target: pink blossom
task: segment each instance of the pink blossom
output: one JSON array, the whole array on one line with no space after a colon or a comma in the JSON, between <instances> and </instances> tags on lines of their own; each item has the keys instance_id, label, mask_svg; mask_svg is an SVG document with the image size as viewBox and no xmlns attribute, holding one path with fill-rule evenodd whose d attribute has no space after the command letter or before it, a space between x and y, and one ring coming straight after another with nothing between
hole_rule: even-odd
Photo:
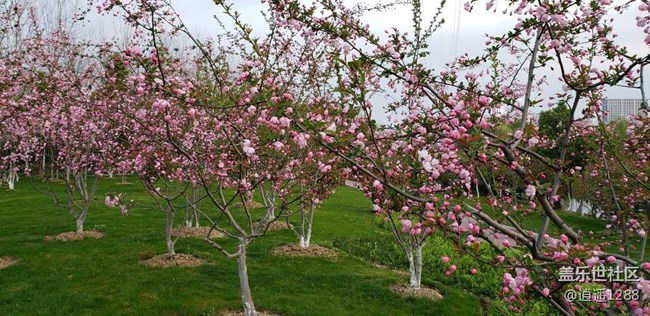
<instances>
[{"instance_id":1,"label":"pink blossom","mask_svg":"<svg viewBox=\"0 0 650 316\"><path fill-rule=\"evenodd\" d=\"M330 171L332 167L330 166L332 165L324 164L319 161L318 164L319 172L324 173L326 173Z\"/></svg>"},{"instance_id":2,"label":"pink blossom","mask_svg":"<svg viewBox=\"0 0 650 316\"><path fill-rule=\"evenodd\" d=\"M595 264L599 262L599 259L597 257L593 256L590 258L585 260L585 263L587 263L589 267L593 267Z\"/></svg>"},{"instance_id":3,"label":"pink blossom","mask_svg":"<svg viewBox=\"0 0 650 316\"><path fill-rule=\"evenodd\" d=\"M106 196L104 202L107 207L112 208L113 208L119 204L119 198L117 197Z\"/></svg>"},{"instance_id":4,"label":"pink blossom","mask_svg":"<svg viewBox=\"0 0 650 316\"><path fill-rule=\"evenodd\" d=\"M565 245L568 241L568 237L564 234L563 233L560 237L561 240Z\"/></svg>"},{"instance_id":5,"label":"pink blossom","mask_svg":"<svg viewBox=\"0 0 650 316\"><path fill-rule=\"evenodd\" d=\"M251 146L251 142L248 140L244 140L242 144L242 147L245 154L250 157L250 156L254 155L255 151L255 149Z\"/></svg>"},{"instance_id":6,"label":"pink blossom","mask_svg":"<svg viewBox=\"0 0 650 316\"><path fill-rule=\"evenodd\" d=\"M301 149L307 146L307 141L309 137L310 136L303 133L299 133L301 134L297 134L294 138L294 143L295 141L298 146Z\"/></svg>"},{"instance_id":7,"label":"pink blossom","mask_svg":"<svg viewBox=\"0 0 650 316\"><path fill-rule=\"evenodd\" d=\"M650 295L650 281L649 281L642 278L641 279L636 285L637 289L644 293L646 295Z\"/></svg>"},{"instance_id":8,"label":"pink blossom","mask_svg":"<svg viewBox=\"0 0 650 316\"><path fill-rule=\"evenodd\" d=\"M286 128L290 127L290 124L291 120L286 117L281 117L279 120L280 126L284 128Z\"/></svg>"},{"instance_id":9,"label":"pink blossom","mask_svg":"<svg viewBox=\"0 0 650 316\"><path fill-rule=\"evenodd\" d=\"M135 47L131 46L129 46L125 49L125 53L128 55L133 56L139 56L140 54L139 50Z\"/></svg>"},{"instance_id":10,"label":"pink blossom","mask_svg":"<svg viewBox=\"0 0 650 316\"><path fill-rule=\"evenodd\" d=\"M401 221L402 227L403 225L402 231L403 233L407 233L411 229L412 223L410 220L406 219L405 219Z\"/></svg>"},{"instance_id":11,"label":"pink blossom","mask_svg":"<svg viewBox=\"0 0 650 316\"><path fill-rule=\"evenodd\" d=\"M532 185L527 185L525 191L526 196L530 198L533 198L535 196L536 192L536 188Z\"/></svg>"}]
</instances>

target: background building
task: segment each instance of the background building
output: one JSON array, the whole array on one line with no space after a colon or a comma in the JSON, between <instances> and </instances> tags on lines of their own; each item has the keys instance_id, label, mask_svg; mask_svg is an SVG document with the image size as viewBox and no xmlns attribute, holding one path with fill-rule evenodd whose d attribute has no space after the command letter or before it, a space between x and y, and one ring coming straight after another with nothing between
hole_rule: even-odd
<instances>
[{"instance_id":1,"label":"background building","mask_svg":"<svg viewBox=\"0 0 650 316\"><path fill-rule=\"evenodd\" d=\"M619 118L626 119L628 116L638 114L643 99L613 99L607 98L602 101L603 110L607 113L604 118L604 122L608 123ZM646 104L650 104L650 102L646 100Z\"/></svg>"}]
</instances>

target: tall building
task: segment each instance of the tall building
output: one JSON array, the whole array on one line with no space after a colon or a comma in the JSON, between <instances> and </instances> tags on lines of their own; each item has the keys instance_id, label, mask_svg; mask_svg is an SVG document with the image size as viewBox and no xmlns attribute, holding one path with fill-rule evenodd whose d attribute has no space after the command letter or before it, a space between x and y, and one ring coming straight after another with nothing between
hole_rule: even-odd
<instances>
[{"instance_id":1,"label":"tall building","mask_svg":"<svg viewBox=\"0 0 650 316\"><path fill-rule=\"evenodd\" d=\"M643 99L611 99L607 98L602 101L603 110L607 113L604 118L604 122L607 123L617 119L626 119L628 116L638 114ZM650 100L645 103L650 106Z\"/></svg>"}]
</instances>

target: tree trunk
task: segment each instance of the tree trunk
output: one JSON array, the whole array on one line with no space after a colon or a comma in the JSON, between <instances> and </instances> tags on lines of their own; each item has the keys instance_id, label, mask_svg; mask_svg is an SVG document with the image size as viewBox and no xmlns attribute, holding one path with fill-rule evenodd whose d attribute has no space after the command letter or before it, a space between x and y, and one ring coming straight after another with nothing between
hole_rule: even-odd
<instances>
[{"instance_id":1,"label":"tree trunk","mask_svg":"<svg viewBox=\"0 0 650 316\"><path fill-rule=\"evenodd\" d=\"M186 207L184 219L184 227L187 228L191 228L193 225L193 209L192 202L191 200L187 200L186 203Z\"/></svg>"},{"instance_id":2,"label":"tree trunk","mask_svg":"<svg viewBox=\"0 0 650 316\"><path fill-rule=\"evenodd\" d=\"M188 198L186 198L186 208L184 222L184 226L187 228L200 228L199 217L199 205L198 207L199 199L199 188L195 186L192 190L191 196Z\"/></svg>"},{"instance_id":3,"label":"tree trunk","mask_svg":"<svg viewBox=\"0 0 650 316\"><path fill-rule=\"evenodd\" d=\"M583 214L584 200L580 200L580 202L577 208L576 212L580 214L581 215L585 215Z\"/></svg>"},{"instance_id":4,"label":"tree trunk","mask_svg":"<svg viewBox=\"0 0 650 316\"><path fill-rule=\"evenodd\" d=\"M244 309L244 316L257 316L252 297L249 285L246 260L246 248L248 241L242 237L239 244L239 255L237 258L238 267L240 283L242 302Z\"/></svg>"},{"instance_id":5,"label":"tree trunk","mask_svg":"<svg viewBox=\"0 0 650 316\"><path fill-rule=\"evenodd\" d=\"M87 217L88 211L90 207L92 197L88 197L84 203L83 208L76 219L76 233L79 234L83 233L85 220ZM93 191L94 193L94 188Z\"/></svg>"},{"instance_id":6,"label":"tree trunk","mask_svg":"<svg viewBox=\"0 0 650 316\"><path fill-rule=\"evenodd\" d=\"M201 189L197 186L192 189L192 201L193 205L192 210L193 215L194 225L195 228L199 228L200 224L199 219L200 219L199 212L199 204L198 206L199 200L199 194Z\"/></svg>"},{"instance_id":7,"label":"tree trunk","mask_svg":"<svg viewBox=\"0 0 650 316\"><path fill-rule=\"evenodd\" d=\"M9 167L9 168L7 172L6 180L9 190L14 190L15 188L15 182L17 178L17 173L14 168L14 164L10 162Z\"/></svg>"},{"instance_id":8,"label":"tree trunk","mask_svg":"<svg viewBox=\"0 0 650 316\"><path fill-rule=\"evenodd\" d=\"M165 213L166 218L165 223L165 237L168 255L175 255L175 242L172 235L172 230L174 218L174 212L173 208L170 207Z\"/></svg>"},{"instance_id":9,"label":"tree trunk","mask_svg":"<svg viewBox=\"0 0 650 316\"><path fill-rule=\"evenodd\" d=\"M268 207L267 206L264 217L264 222L267 223L273 221L275 218L275 205L273 205Z\"/></svg>"},{"instance_id":10,"label":"tree trunk","mask_svg":"<svg viewBox=\"0 0 650 316\"><path fill-rule=\"evenodd\" d=\"M76 234L80 234L83 233L84 227L85 216L80 216L76 221Z\"/></svg>"},{"instance_id":11,"label":"tree trunk","mask_svg":"<svg viewBox=\"0 0 650 316\"><path fill-rule=\"evenodd\" d=\"M42 159L42 163L41 176L45 177L46 171L46 153L45 148L43 154Z\"/></svg>"},{"instance_id":12,"label":"tree trunk","mask_svg":"<svg viewBox=\"0 0 650 316\"><path fill-rule=\"evenodd\" d=\"M313 220L314 214L314 207L313 203L310 204L308 212L303 203L301 203L300 232L299 240L299 244L301 248L307 248L310 246L310 242L312 233Z\"/></svg>"},{"instance_id":13,"label":"tree trunk","mask_svg":"<svg viewBox=\"0 0 650 316\"><path fill-rule=\"evenodd\" d=\"M264 222L267 223L273 221L275 218L275 211L276 207L275 198L275 191L271 188L268 193L264 186L260 186L260 191L265 209Z\"/></svg>"},{"instance_id":14,"label":"tree trunk","mask_svg":"<svg viewBox=\"0 0 650 316\"><path fill-rule=\"evenodd\" d=\"M82 172L79 174L74 176L75 185L81 198L84 201L76 218L76 233L79 234L83 232L84 228L84 223L86 218L94 196L96 192L99 177L95 176L89 191L86 172ZM71 206L74 207L74 203L72 203ZM68 189L73 190L73 187Z\"/></svg>"},{"instance_id":15,"label":"tree trunk","mask_svg":"<svg viewBox=\"0 0 650 316\"><path fill-rule=\"evenodd\" d=\"M410 277L409 287L413 289L419 289L421 286L422 259L422 251L423 245L419 245L411 245L412 248L407 255L409 263L409 267Z\"/></svg>"},{"instance_id":16,"label":"tree trunk","mask_svg":"<svg viewBox=\"0 0 650 316\"><path fill-rule=\"evenodd\" d=\"M16 176L15 171L10 169L8 172L7 179L7 183L9 191L10 190L14 190L15 188L15 184Z\"/></svg>"},{"instance_id":17,"label":"tree trunk","mask_svg":"<svg viewBox=\"0 0 650 316\"><path fill-rule=\"evenodd\" d=\"M299 240L299 244L301 248L308 248L310 244L310 237L312 237L308 235L306 236L300 236Z\"/></svg>"}]
</instances>

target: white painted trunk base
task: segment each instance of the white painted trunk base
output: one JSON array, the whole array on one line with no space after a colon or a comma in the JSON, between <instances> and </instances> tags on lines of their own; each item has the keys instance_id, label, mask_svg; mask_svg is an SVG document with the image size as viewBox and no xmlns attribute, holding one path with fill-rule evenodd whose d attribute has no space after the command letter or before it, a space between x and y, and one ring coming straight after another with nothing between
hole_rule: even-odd
<instances>
[{"instance_id":1,"label":"white painted trunk base","mask_svg":"<svg viewBox=\"0 0 650 316\"><path fill-rule=\"evenodd\" d=\"M246 255L246 251L247 241L241 240L239 247L239 255L237 258L239 276L242 301L245 316L257 316L250 289L248 275L247 270Z\"/></svg>"},{"instance_id":2,"label":"white painted trunk base","mask_svg":"<svg viewBox=\"0 0 650 316\"><path fill-rule=\"evenodd\" d=\"M421 286L422 262L422 251L423 245L414 245L413 247L407 256L409 263L409 272L410 276L409 287L415 289L419 289Z\"/></svg>"},{"instance_id":3,"label":"white painted trunk base","mask_svg":"<svg viewBox=\"0 0 650 316\"><path fill-rule=\"evenodd\" d=\"M76 233L78 234L83 233L84 227L84 220L80 218L76 220Z\"/></svg>"},{"instance_id":4,"label":"white painted trunk base","mask_svg":"<svg viewBox=\"0 0 650 316\"><path fill-rule=\"evenodd\" d=\"M9 190L15 190L15 184L17 177L17 173L14 171L9 171L8 170L6 179Z\"/></svg>"}]
</instances>

